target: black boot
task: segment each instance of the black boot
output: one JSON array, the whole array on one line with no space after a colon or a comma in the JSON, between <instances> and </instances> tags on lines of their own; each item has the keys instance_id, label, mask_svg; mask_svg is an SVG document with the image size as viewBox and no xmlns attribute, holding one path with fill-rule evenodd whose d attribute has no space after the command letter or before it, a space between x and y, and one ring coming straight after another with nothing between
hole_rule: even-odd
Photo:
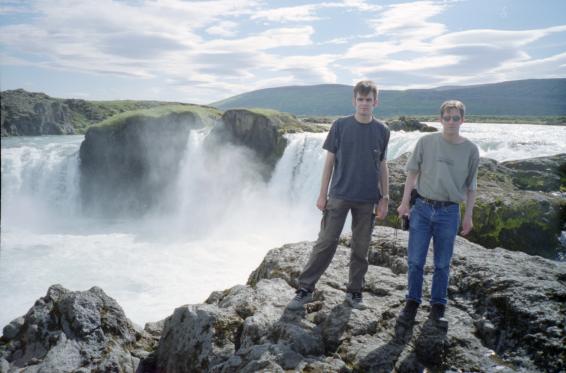
<instances>
[{"instance_id":1,"label":"black boot","mask_svg":"<svg viewBox=\"0 0 566 373\"><path fill-rule=\"evenodd\" d=\"M407 322L414 322L416 315L418 310L419 304L416 300L408 299L405 304L404 308L401 312L399 316L400 319Z\"/></svg>"},{"instance_id":2,"label":"black boot","mask_svg":"<svg viewBox=\"0 0 566 373\"><path fill-rule=\"evenodd\" d=\"M435 321L446 321L444 318L445 311L446 307L444 304L440 304L436 303L431 305L431 310L429 316L429 318Z\"/></svg>"}]
</instances>

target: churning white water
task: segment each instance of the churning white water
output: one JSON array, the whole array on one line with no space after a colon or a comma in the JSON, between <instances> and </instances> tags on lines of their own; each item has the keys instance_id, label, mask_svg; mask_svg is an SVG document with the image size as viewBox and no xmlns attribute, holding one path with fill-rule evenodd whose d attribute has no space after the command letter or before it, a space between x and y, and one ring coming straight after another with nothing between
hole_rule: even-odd
<instances>
[{"instance_id":1,"label":"churning white water","mask_svg":"<svg viewBox=\"0 0 566 373\"><path fill-rule=\"evenodd\" d=\"M316 239L320 214L314 206L319 188L324 152L321 147L326 134L298 134L288 136L289 143L269 183L260 178L261 167L248 149L226 144L212 148L205 146L206 130L191 131L174 195L176 209L154 211L140 219L116 220L84 217L80 210L78 152L83 136L52 136L2 139L1 154L2 183L0 273L0 326L25 313L50 285L59 283L71 290L84 290L96 285L102 288L122 305L128 317L138 324L162 319L171 314L176 306L204 301L211 292L244 283L268 250L284 243ZM504 124L465 124L462 131L480 147L481 156L493 158L499 161L549 155L566 152L566 127ZM422 133L392 132L388 156L392 159L412 149Z\"/></svg>"}]
</instances>

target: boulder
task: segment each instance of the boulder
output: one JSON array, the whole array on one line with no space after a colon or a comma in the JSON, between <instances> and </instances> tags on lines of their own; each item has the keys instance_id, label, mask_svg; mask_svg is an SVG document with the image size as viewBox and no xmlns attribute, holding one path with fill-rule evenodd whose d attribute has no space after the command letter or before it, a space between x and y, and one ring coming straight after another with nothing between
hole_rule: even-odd
<instances>
[{"instance_id":1,"label":"boulder","mask_svg":"<svg viewBox=\"0 0 566 373\"><path fill-rule=\"evenodd\" d=\"M407 325L397 320L406 290L406 255L407 233L380 226L374 232L369 256L370 262L363 294L368 308L364 310L352 309L344 302L350 253L347 245L351 237L343 236L335 257L329 268L318 283L313 302L303 310L293 311L286 307L293 296L298 275L306 262L313 246L312 241L292 244L271 250L250 277L246 286L239 285L227 290L212 293L204 304L179 307L166 319L156 358L155 370L167 372L201 371L205 372L308 371L349 372L432 371L560 371L566 368L563 357L566 352L564 341L566 286L566 264L503 249L489 250L457 237L449 291L448 326L426 319L431 306L423 302L414 325ZM429 298L433 255L429 255L425 269L424 299Z\"/></svg>"},{"instance_id":2,"label":"boulder","mask_svg":"<svg viewBox=\"0 0 566 373\"><path fill-rule=\"evenodd\" d=\"M95 287L83 292L71 292L58 284L50 287L45 297L39 299L24 317L14 320L4 328L0 344L0 365L2 372L80 372L103 371L137 372L141 359L145 359L156 346L157 338L149 333L138 329L127 319L118 303L106 295L102 289Z\"/></svg>"},{"instance_id":3,"label":"boulder","mask_svg":"<svg viewBox=\"0 0 566 373\"><path fill-rule=\"evenodd\" d=\"M246 146L253 150L260 160L268 166L267 171L264 177L269 178L277 162L283 155L287 142L283 135L287 133L306 132L323 132L329 130L326 126L315 124L309 124L300 121L293 115L272 110L266 109L234 109L225 111L222 117L223 126L218 128L217 135L226 140L231 141L237 144Z\"/></svg>"},{"instance_id":4,"label":"boulder","mask_svg":"<svg viewBox=\"0 0 566 373\"><path fill-rule=\"evenodd\" d=\"M167 206L168 200L163 196L170 196L175 193L167 193L168 188L172 188L179 173L179 165L185 153L190 130L214 125L220 118L220 113L211 108L189 105L176 105L126 113L112 118L88 129L80 148L80 191L83 210L89 214L104 214L104 216L142 214L155 205Z\"/></svg>"},{"instance_id":5,"label":"boulder","mask_svg":"<svg viewBox=\"0 0 566 373\"><path fill-rule=\"evenodd\" d=\"M532 255L539 255L552 259L559 259L566 253L566 249L561 245L559 238L562 230L566 229L566 200L560 190L565 188L564 168L566 167L566 154L560 154L555 156L535 158L526 160L499 163L493 159L481 158L478 172L478 190L476 206L474 210L474 228L467 238L488 248L501 247L511 250L522 251ZM396 211L402 197L405 179L404 167L407 161L409 152L388 163L390 174L390 214L382 224L393 227L400 227ZM461 204L462 214L465 205Z\"/></svg>"},{"instance_id":6,"label":"boulder","mask_svg":"<svg viewBox=\"0 0 566 373\"><path fill-rule=\"evenodd\" d=\"M402 116L400 116L398 120L394 120L388 121L386 123L388 127L391 131L401 131L410 132L414 131L425 132L435 132L439 129L420 122L413 118Z\"/></svg>"}]
</instances>

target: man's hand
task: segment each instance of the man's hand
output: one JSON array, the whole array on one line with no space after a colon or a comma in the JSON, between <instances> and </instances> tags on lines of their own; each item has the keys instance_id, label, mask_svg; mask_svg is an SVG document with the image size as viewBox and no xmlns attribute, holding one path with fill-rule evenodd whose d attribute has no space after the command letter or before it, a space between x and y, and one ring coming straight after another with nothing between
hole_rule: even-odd
<instances>
[{"instance_id":1,"label":"man's hand","mask_svg":"<svg viewBox=\"0 0 566 373\"><path fill-rule=\"evenodd\" d=\"M377 219L382 220L387 216L389 199L383 198L381 198L378 203L375 213Z\"/></svg>"},{"instance_id":2,"label":"man's hand","mask_svg":"<svg viewBox=\"0 0 566 373\"><path fill-rule=\"evenodd\" d=\"M401 203L397 209L397 210L399 217L399 218L403 218L403 216L407 216L410 217L410 209L409 204L403 203Z\"/></svg>"},{"instance_id":3,"label":"man's hand","mask_svg":"<svg viewBox=\"0 0 566 373\"><path fill-rule=\"evenodd\" d=\"M462 228L461 235L465 236L469 233L470 233L473 228L473 225L472 216L464 215L462 226Z\"/></svg>"},{"instance_id":4,"label":"man's hand","mask_svg":"<svg viewBox=\"0 0 566 373\"><path fill-rule=\"evenodd\" d=\"M327 201L327 197L324 195L320 195L318 199L317 200L316 205L319 210L324 211L325 207L326 209Z\"/></svg>"}]
</instances>

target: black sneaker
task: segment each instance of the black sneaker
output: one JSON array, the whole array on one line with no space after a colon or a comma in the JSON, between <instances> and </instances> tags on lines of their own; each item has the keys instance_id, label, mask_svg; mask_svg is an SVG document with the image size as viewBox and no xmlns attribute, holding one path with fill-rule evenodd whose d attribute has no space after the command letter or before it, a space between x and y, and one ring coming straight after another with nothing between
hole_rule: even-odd
<instances>
[{"instance_id":1,"label":"black sneaker","mask_svg":"<svg viewBox=\"0 0 566 373\"><path fill-rule=\"evenodd\" d=\"M446 307L444 304L440 304L436 303L431 305L431 310L429 316L429 318L435 321L447 321L444 318L445 311Z\"/></svg>"},{"instance_id":2,"label":"black sneaker","mask_svg":"<svg viewBox=\"0 0 566 373\"><path fill-rule=\"evenodd\" d=\"M346 295L346 300L351 307L353 308L362 310L367 308L367 307L363 302L362 292L348 292Z\"/></svg>"},{"instance_id":3,"label":"black sneaker","mask_svg":"<svg viewBox=\"0 0 566 373\"><path fill-rule=\"evenodd\" d=\"M287 308L290 309L302 309L305 304L310 303L313 301L313 292L311 292L303 288L300 288L300 289L296 291L296 295L295 296L288 305Z\"/></svg>"},{"instance_id":4,"label":"black sneaker","mask_svg":"<svg viewBox=\"0 0 566 373\"><path fill-rule=\"evenodd\" d=\"M402 321L409 322L414 322L418 310L419 304L417 301L410 299L409 298L406 302L404 307L399 316L399 317Z\"/></svg>"}]
</instances>

